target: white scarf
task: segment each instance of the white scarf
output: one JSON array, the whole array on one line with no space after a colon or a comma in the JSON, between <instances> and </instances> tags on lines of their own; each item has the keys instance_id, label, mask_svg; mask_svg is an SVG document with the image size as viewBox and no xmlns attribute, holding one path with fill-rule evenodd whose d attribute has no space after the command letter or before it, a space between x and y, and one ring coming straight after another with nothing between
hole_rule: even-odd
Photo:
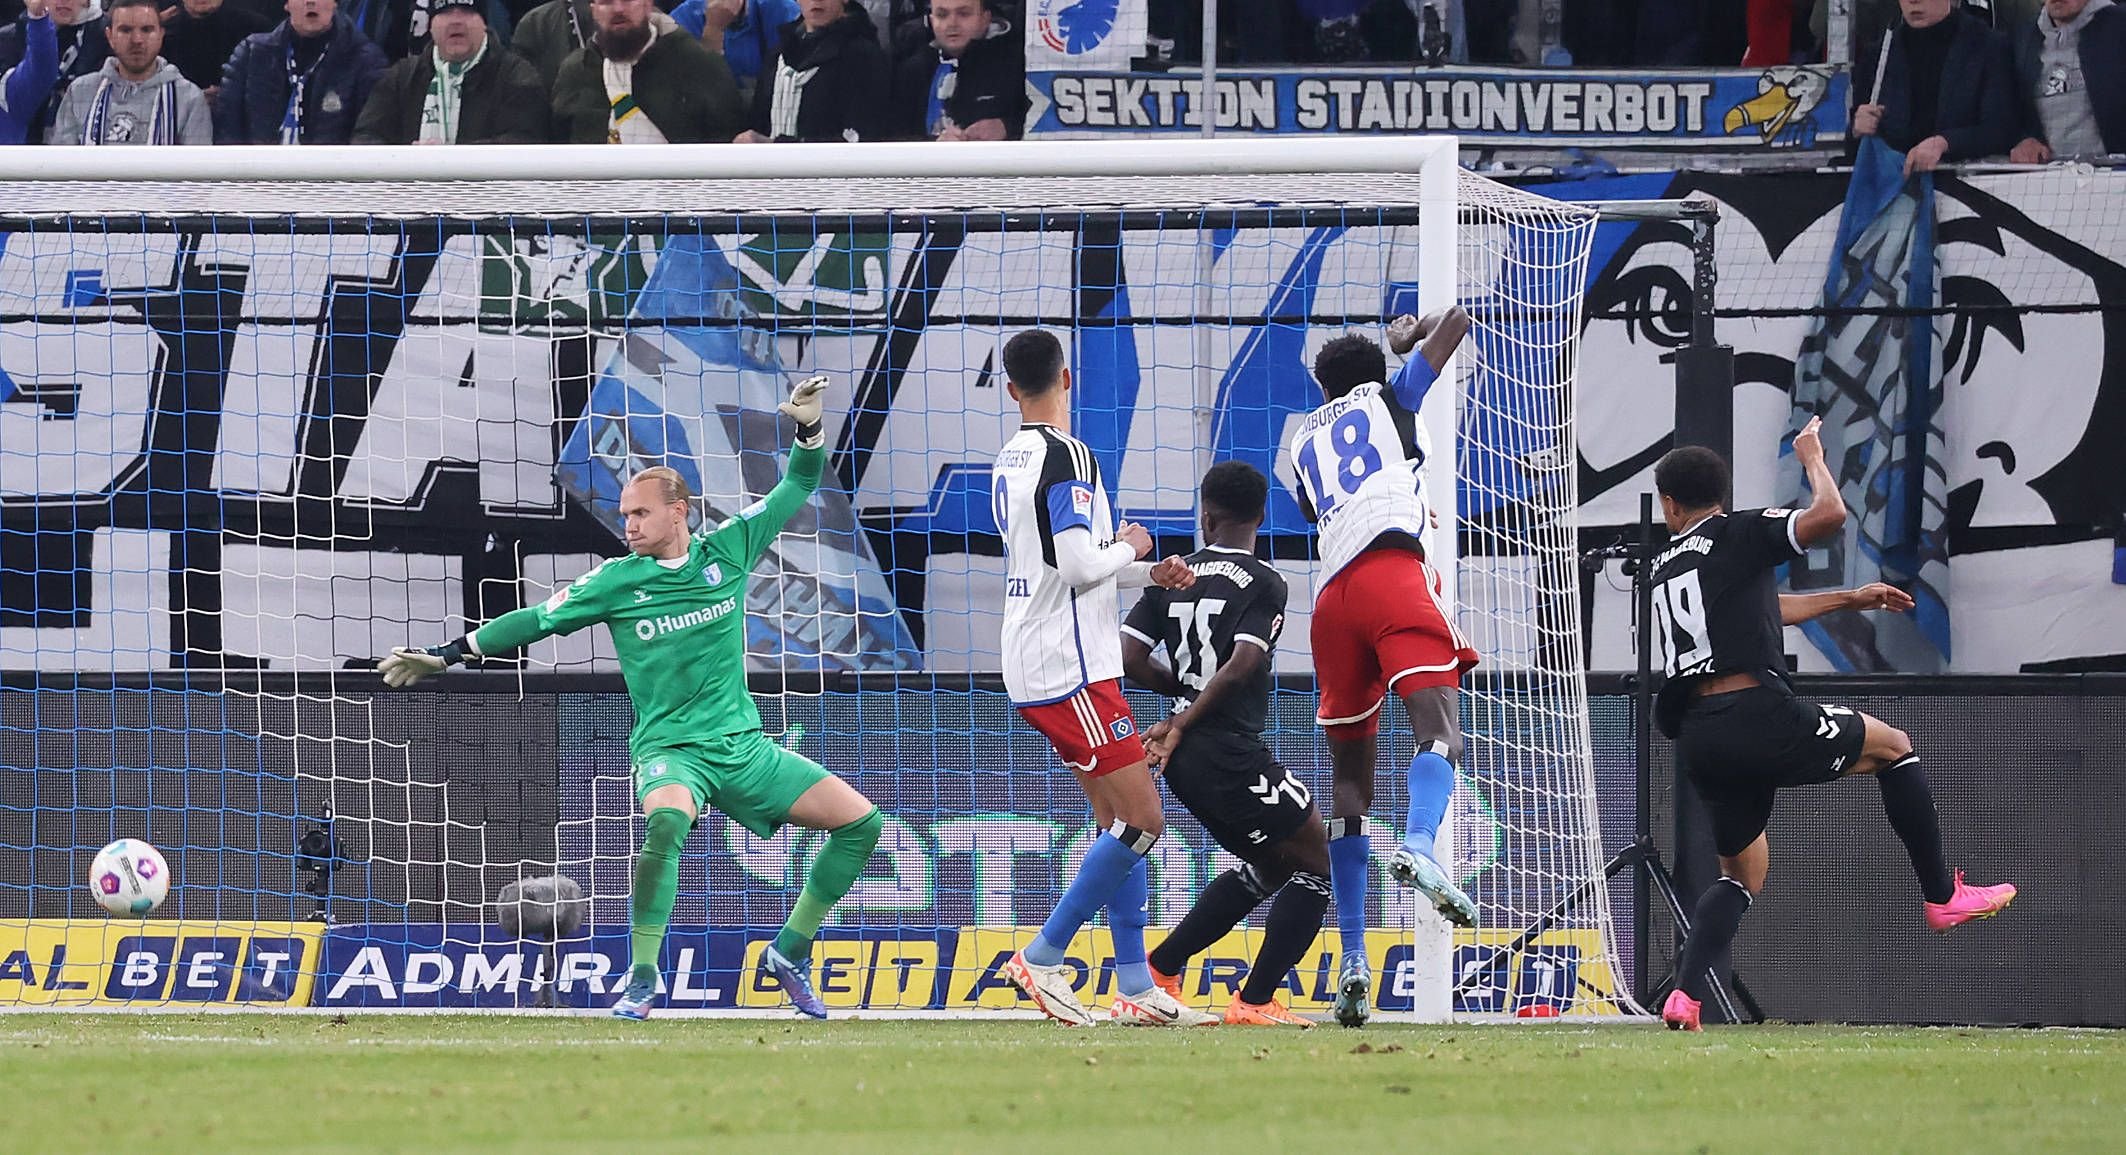
<instances>
[{"instance_id":1,"label":"white scarf","mask_svg":"<svg viewBox=\"0 0 2126 1155\"><path fill-rule=\"evenodd\" d=\"M458 138L464 76L483 60L489 42L485 38L472 57L461 63L447 63L441 58L439 49L431 48L434 72L424 103L417 143L434 143L455 144Z\"/></svg>"},{"instance_id":2,"label":"white scarf","mask_svg":"<svg viewBox=\"0 0 2126 1155\"><path fill-rule=\"evenodd\" d=\"M603 59L603 79L609 102L608 142L622 144L666 144L667 139L636 102L633 93L633 74L635 63L640 61L654 44L658 30L654 21L649 29L651 35L642 52L631 62L616 62L610 59Z\"/></svg>"}]
</instances>

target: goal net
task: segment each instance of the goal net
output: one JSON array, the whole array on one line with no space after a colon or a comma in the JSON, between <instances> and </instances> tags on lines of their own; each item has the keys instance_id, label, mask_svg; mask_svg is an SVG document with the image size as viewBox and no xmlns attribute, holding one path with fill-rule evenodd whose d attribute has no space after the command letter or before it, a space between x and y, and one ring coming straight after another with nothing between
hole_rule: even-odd
<instances>
[{"instance_id":1,"label":"goal net","mask_svg":"<svg viewBox=\"0 0 2126 1155\"><path fill-rule=\"evenodd\" d=\"M717 520L773 485L790 435L774 407L800 375L830 375L827 480L752 577L745 658L771 736L851 780L888 815L879 850L815 953L821 995L839 1010L937 1012L1024 1009L998 968L1051 907L1095 833L1081 794L1004 698L998 674L1003 568L988 465L1017 422L998 363L1004 340L1033 325L1064 335L1075 374L1073 431L1091 446L1120 515L1150 527L1164 553L1194 548L1196 481L1214 461L1247 460L1275 479L1261 545L1292 586L1268 741L1327 804L1329 762L1311 715L1313 542L1280 451L1289 428L1319 400L1307 365L1327 339L1458 301L1477 323L1423 414L1437 446L1426 481L1445 519L1432 544L1484 663L1463 695L1468 749L1443 844L1482 912L1482 928L1453 935L1384 873L1403 814L1408 722L1391 706L1383 736L1369 943L1384 1013L1629 1014L1601 870L1576 581L1572 384L1594 213L1457 172L1448 139L1217 144L628 150L623 174L607 150L255 150L234 180L175 155L46 160L44 174L0 190L0 1004L594 1008L612 1001L626 964L629 873L640 837L624 741L633 717L604 630L589 630L395 694L372 671L393 645L438 643L547 593L618 552L618 485L650 463L678 467ZM819 836L791 828L764 840L711 811L690 839L663 965L668 1008L778 1008L752 966L792 902ZM170 898L146 921L104 916L85 879L99 846L146 838L168 857ZM1172 804L1152 865L1152 941L1231 860ZM1246 927L1202 956L1184 978L1192 1002L1222 1007L1258 943ZM1339 946L1332 924L1287 983L1298 1010L1326 1008ZM1094 925L1073 946L1090 1002L1112 993L1106 930ZM763 151L768 166L743 179L698 176ZM449 180L446 165L473 163L491 180Z\"/></svg>"}]
</instances>

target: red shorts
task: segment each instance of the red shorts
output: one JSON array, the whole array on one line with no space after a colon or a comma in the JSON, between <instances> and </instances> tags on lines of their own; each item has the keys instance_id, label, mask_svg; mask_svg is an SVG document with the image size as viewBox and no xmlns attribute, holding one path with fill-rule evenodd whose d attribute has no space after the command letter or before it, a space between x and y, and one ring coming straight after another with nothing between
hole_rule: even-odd
<instances>
[{"instance_id":1,"label":"red shorts","mask_svg":"<svg viewBox=\"0 0 2126 1155\"><path fill-rule=\"evenodd\" d=\"M1117 679L1091 683L1065 699L1041 705L1018 707L1025 720L1048 739L1060 758L1073 769L1095 778L1147 758L1132 714Z\"/></svg>"},{"instance_id":2,"label":"red shorts","mask_svg":"<svg viewBox=\"0 0 2126 1155\"><path fill-rule=\"evenodd\" d=\"M1463 673L1479 664L1479 656L1453 625L1438 577L1426 562L1411 552L1378 548L1359 555L1335 575L1317 597L1310 629L1319 691L1317 721L1337 739L1359 739L1377 733L1379 710L1388 692L1403 694L1420 687L1457 685Z\"/></svg>"}]
</instances>

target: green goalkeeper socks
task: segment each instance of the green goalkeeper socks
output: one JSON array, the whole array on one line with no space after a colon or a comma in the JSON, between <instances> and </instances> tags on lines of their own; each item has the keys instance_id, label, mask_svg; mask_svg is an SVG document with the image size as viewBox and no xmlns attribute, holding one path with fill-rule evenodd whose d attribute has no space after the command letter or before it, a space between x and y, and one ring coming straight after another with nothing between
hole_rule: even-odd
<instances>
[{"instance_id":1,"label":"green goalkeeper socks","mask_svg":"<svg viewBox=\"0 0 2126 1155\"><path fill-rule=\"evenodd\" d=\"M681 849L693 822L681 809L660 806L648 816L648 832L636 863L631 900L631 979L654 983L658 975L660 951L675 900Z\"/></svg>"},{"instance_id":2,"label":"green goalkeeper socks","mask_svg":"<svg viewBox=\"0 0 2126 1155\"><path fill-rule=\"evenodd\" d=\"M880 837L883 823L881 814L875 807L867 816L830 832L814 864L788 919L774 941L775 950L793 962L801 963L810 958L814 938L827 913L848 893L866 865Z\"/></svg>"}]
</instances>

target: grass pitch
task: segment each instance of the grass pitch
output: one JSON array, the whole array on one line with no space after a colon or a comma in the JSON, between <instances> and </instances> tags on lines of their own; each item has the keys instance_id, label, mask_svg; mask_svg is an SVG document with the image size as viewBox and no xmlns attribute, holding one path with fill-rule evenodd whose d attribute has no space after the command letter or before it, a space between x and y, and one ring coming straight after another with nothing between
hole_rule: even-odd
<instances>
[{"instance_id":1,"label":"grass pitch","mask_svg":"<svg viewBox=\"0 0 2126 1155\"><path fill-rule=\"evenodd\" d=\"M1035 1022L782 1021L561 1019L482 1016L39 1015L0 1017L0 1085L9 1093L0 1149L23 1152L108 1151L786 1150L932 1152L1299 1152L1323 1150L1744 1151L2118 1151L2126 1148L2126 1032L1776 1027L1717 1029L1691 1037L1643 1027L1375 1025L1363 1031L1065 1029Z\"/></svg>"}]
</instances>

